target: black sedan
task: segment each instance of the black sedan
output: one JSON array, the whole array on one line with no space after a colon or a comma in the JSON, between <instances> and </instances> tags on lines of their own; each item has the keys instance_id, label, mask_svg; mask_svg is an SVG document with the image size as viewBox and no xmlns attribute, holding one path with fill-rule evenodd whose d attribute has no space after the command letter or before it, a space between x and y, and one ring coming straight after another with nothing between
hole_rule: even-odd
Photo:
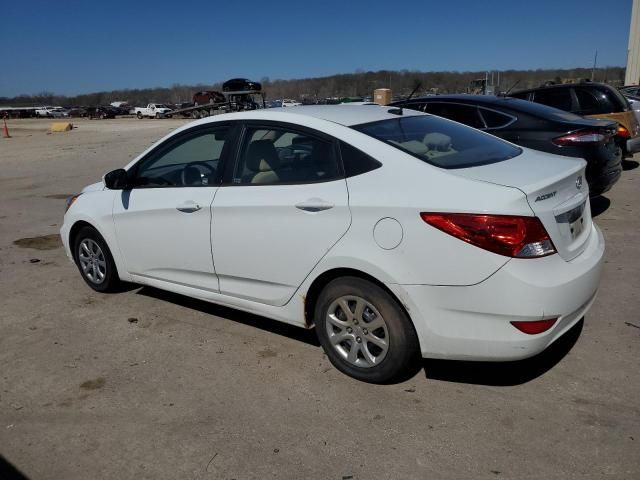
<instances>
[{"instance_id":1,"label":"black sedan","mask_svg":"<svg viewBox=\"0 0 640 480\"><path fill-rule=\"evenodd\" d=\"M436 95L396 102L390 105L418 110L447 118L487 132L521 146L537 150L565 156L582 158L587 161L586 175L592 197L605 193L619 180L622 170L622 152L615 140L617 125L615 121L586 118L547 106L509 97L470 95Z\"/></svg>"},{"instance_id":2,"label":"black sedan","mask_svg":"<svg viewBox=\"0 0 640 480\"><path fill-rule=\"evenodd\" d=\"M227 81L223 83L223 92L259 92L262 90L262 86L260 83L252 81L248 79L236 78Z\"/></svg>"}]
</instances>

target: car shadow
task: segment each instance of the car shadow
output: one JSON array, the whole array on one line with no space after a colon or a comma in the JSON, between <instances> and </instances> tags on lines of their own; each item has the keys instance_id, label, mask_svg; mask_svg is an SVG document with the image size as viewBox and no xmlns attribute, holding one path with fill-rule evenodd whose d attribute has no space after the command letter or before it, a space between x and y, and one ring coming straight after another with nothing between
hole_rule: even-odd
<instances>
[{"instance_id":1,"label":"car shadow","mask_svg":"<svg viewBox=\"0 0 640 480\"><path fill-rule=\"evenodd\" d=\"M592 217L596 217L607 211L611 205L611 201L606 197L602 196L598 196L590 199L591 212Z\"/></svg>"},{"instance_id":2,"label":"car shadow","mask_svg":"<svg viewBox=\"0 0 640 480\"><path fill-rule=\"evenodd\" d=\"M253 327L311 345L316 347L320 347L315 331L311 329L306 329L287 324L279 321L253 314L211 303L201 300L147 286L144 286L135 293L201 312L206 314L213 315L232 321Z\"/></svg>"},{"instance_id":3,"label":"car shadow","mask_svg":"<svg viewBox=\"0 0 640 480\"><path fill-rule=\"evenodd\" d=\"M6 460L4 456L0 454L0 479L5 480L30 480L7 460Z\"/></svg>"},{"instance_id":4,"label":"car shadow","mask_svg":"<svg viewBox=\"0 0 640 480\"><path fill-rule=\"evenodd\" d=\"M582 331L584 319L581 319L578 323L544 351L533 357L524 360L505 362L479 362L424 359L423 366L426 378L450 382L492 386L514 386L523 384L540 377L556 365L566 356L576 343Z\"/></svg>"},{"instance_id":5,"label":"car shadow","mask_svg":"<svg viewBox=\"0 0 640 480\"><path fill-rule=\"evenodd\" d=\"M639 161L632 160L622 160L622 167L623 171L627 171L637 169L640 165Z\"/></svg>"}]
</instances>

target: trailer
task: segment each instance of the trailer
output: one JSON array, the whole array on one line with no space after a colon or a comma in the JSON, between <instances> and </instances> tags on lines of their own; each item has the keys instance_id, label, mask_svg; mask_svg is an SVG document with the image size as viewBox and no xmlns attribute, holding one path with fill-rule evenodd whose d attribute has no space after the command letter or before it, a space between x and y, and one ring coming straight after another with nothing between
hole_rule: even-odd
<instances>
[{"instance_id":1,"label":"trailer","mask_svg":"<svg viewBox=\"0 0 640 480\"><path fill-rule=\"evenodd\" d=\"M264 91L250 90L222 92L226 100L223 102L214 102L196 105L171 111L171 116L180 115L194 119L198 119L220 114L248 110L254 110L260 108L266 108L265 95ZM260 97L261 106L255 99L256 95Z\"/></svg>"}]
</instances>

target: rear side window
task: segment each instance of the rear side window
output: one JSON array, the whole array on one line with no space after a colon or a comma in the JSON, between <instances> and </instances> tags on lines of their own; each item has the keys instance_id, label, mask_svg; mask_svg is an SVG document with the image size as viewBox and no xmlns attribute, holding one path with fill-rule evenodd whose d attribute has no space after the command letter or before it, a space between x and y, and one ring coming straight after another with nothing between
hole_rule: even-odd
<instances>
[{"instance_id":1,"label":"rear side window","mask_svg":"<svg viewBox=\"0 0 640 480\"><path fill-rule=\"evenodd\" d=\"M578 102L578 109L576 113L583 115L591 115L595 114L608 113L612 111L610 103L606 98L602 92L593 89L577 88L573 90L575 91Z\"/></svg>"},{"instance_id":2,"label":"rear side window","mask_svg":"<svg viewBox=\"0 0 640 480\"><path fill-rule=\"evenodd\" d=\"M567 111L572 111L572 102L570 89L566 88L559 89L555 89L542 90L534 92L534 100L535 102L550 106Z\"/></svg>"},{"instance_id":3,"label":"rear side window","mask_svg":"<svg viewBox=\"0 0 640 480\"><path fill-rule=\"evenodd\" d=\"M522 150L495 137L462 125L457 124L435 116L422 115L395 118L363 124L352 127L357 130L412 155L421 160L438 167L449 169L463 168L484 165L503 161L514 157L520 154Z\"/></svg>"},{"instance_id":4,"label":"rear side window","mask_svg":"<svg viewBox=\"0 0 640 480\"><path fill-rule=\"evenodd\" d=\"M492 129L501 128L512 122L514 118L508 115L497 112L493 110L489 110L484 108L480 108L479 110L486 124L487 129Z\"/></svg>"},{"instance_id":5,"label":"rear side window","mask_svg":"<svg viewBox=\"0 0 640 480\"><path fill-rule=\"evenodd\" d=\"M472 106L447 103L435 102L427 104L426 112L446 118L476 128L484 128L485 126L479 115L477 107Z\"/></svg>"},{"instance_id":6,"label":"rear side window","mask_svg":"<svg viewBox=\"0 0 640 480\"><path fill-rule=\"evenodd\" d=\"M349 177L359 175L376 169L382 166L381 163L363 152L348 144L341 141L340 146L341 155L346 176Z\"/></svg>"}]
</instances>

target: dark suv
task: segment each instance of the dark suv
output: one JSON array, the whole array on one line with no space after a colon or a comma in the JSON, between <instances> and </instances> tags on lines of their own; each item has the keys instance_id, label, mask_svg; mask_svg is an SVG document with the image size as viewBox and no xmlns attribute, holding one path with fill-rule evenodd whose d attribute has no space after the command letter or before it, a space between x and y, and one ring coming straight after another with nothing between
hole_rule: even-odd
<instances>
[{"instance_id":1,"label":"dark suv","mask_svg":"<svg viewBox=\"0 0 640 480\"><path fill-rule=\"evenodd\" d=\"M640 151L640 126L637 121L628 101L618 90L606 84L589 82L574 84L552 85L511 93L510 96L539 103L584 116L601 119L615 120L619 125L617 135L617 141L623 151L624 157Z\"/></svg>"}]
</instances>

